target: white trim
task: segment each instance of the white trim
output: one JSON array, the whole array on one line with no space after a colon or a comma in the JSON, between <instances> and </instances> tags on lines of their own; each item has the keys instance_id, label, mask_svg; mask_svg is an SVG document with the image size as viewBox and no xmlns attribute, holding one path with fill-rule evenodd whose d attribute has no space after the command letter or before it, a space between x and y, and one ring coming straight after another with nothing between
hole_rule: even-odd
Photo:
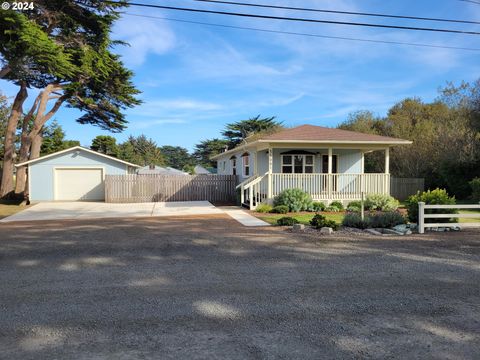
<instances>
[{"instance_id":1,"label":"white trim","mask_svg":"<svg viewBox=\"0 0 480 360\"><path fill-rule=\"evenodd\" d=\"M121 160L117 158L101 153L95 151L90 149L85 148L81 146L76 146L63 150L31 160L21 163L14 165L17 167L23 166L29 164L39 161L58 155L74 150L81 150L90 153L122 163L132 167L135 167L140 168L141 166Z\"/></svg>"},{"instance_id":2,"label":"white trim","mask_svg":"<svg viewBox=\"0 0 480 360\"><path fill-rule=\"evenodd\" d=\"M246 178L251 176L251 164L250 153L247 154L249 155L243 155L241 156L242 162L242 177ZM246 166L244 158L247 158L248 160L248 166ZM249 173L250 174L246 174L246 167L248 167Z\"/></svg>"},{"instance_id":3,"label":"white trim","mask_svg":"<svg viewBox=\"0 0 480 360\"><path fill-rule=\"evenodd\" d=\"M385 149L381 145L406 145L414 143L408 140L374 141L336 140L293 140L257 140L251 143L238 146L234 148L210 157L211 160L215 160L220 158L223 156L242 151L252 147L257 147L257 150L262 150L266 149L265 144L272 148L276 144L280 145L289 144L287 147L298 147L298 144L308 144L311 146L306 146L302 145L303 148L311 147L312 148L318 148L318 145L322 145L335 147L355 149L360 149L357 145L370 145L375 146L375 149L366 149L372 151Z\"/></svg>"},{"instance_id":4,"label":"white trim","mask_svg":"<svg viewBox=\"0 0 480 360\"><path fill-rule=\"evenodd\" d=\"M386 140L380 141L350 140L297 140L291 139L293 140L257 140L257 142L262 143L301 143L324 144L374 144L378 145L397 144L411 144L414 142L407 140L392 140L390 141Z\"/></svg>"},{"instance_id":5,"label":"white trim","mask_svg":"<svg viewBox=\"0 0 480 360\"><path fill-rule=\"evenodd\" d=\"M106 181L105 180L106 170L104 166L88 165L84 165L86 166L62 166L52 167L53 175L52 174L53 196L53 200L58 202L57 197L57 171L55 170L72 170L93 169L98 169L102 170L102 182Z\"/></svg>"}]
</instances>

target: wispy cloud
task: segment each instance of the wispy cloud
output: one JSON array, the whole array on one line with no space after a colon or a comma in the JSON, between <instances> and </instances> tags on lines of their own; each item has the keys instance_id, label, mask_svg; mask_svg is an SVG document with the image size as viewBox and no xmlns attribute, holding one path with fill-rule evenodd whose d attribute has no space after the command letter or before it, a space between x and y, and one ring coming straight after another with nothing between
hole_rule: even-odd
<instances>
[{"instance_id":1,"label":"wispy cloud","mask_svg":"<svg viewBox=\"0 0 480 360\"><path fill-rule=\"evenodd\" d=\"M160 22L153 19L149 19L124 15L115 25L113 31L113 37L126 42L130 45L119 48L122 58L127 65L133 67L137 67L143 64L149 54L154 54L161 55L174 48L176 39L172 30L167 26L165 22Z\"/></svg>"}]
</instances>

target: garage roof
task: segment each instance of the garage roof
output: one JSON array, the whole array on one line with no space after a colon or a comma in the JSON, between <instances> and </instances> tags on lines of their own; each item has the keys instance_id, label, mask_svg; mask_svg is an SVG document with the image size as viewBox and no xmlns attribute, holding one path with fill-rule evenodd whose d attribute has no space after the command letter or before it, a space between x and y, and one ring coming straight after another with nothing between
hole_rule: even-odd
<instances>
[{"instance_id":1,"label":"garage roof","mask_svg":"<svg viewBox=\"0 0 480 360\"><path fill-rule=\"evenodd\" d=\"M140 168L141 166L125 161L119 159L99 152L80 146L76 146L63 150L41 157L21 163L14 165L17 167L23 166L37 162L61 154L69 152L75 150L83 151L97 155L101 157L107 158L114 161L133 167Z\"/></svg>"}]
</instances>

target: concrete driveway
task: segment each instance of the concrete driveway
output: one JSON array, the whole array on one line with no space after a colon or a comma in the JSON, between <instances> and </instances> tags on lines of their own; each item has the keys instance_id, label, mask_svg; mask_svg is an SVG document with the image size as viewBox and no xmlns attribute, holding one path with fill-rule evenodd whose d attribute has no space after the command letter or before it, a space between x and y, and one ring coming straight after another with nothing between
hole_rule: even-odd
<instances>
[{"instance_id":1,"label":"concrete driveway","mask_svg":"<svg viewBox=\"0 0 480 360\"><path fill-rule=\"evenodd\" d=\"M51 202L39 203L16 214L0 220L0 222L29 221L61 220L64 219L86 219L134 217L148 217L198 215L205 215L220 214L224 212L217 208L207 201L188 201L190 202L144 203L118 204L99 202Z\"/></svg>"},{"instance_id":2,"label":"concrete driveway","mask_svg":"<svg viewBox=\"0 0 480 360\"><path fill-rule=\"evenodd\" d=\"M0 358L9 359L363 359L477 359L480 352L480 232L433 233L421 236L378 238L371 239L366 236L323 237L288 232L278 228L246 228L224 214L185 218L174 217L8 223L0 224Z\"/></svg>"}]
</instances>

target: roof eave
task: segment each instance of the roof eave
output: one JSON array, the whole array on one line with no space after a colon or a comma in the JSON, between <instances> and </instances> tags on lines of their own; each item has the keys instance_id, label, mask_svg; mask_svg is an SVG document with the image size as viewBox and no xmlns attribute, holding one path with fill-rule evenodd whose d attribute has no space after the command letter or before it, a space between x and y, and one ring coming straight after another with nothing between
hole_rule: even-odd
<instances>
[{"instance_id":1,"label":"roof eave","mask_svg":"<svg viewBox=\"0 0 480 360\"><path fill-rule=\"evenodd\" d=\"M23 163L15 164L15 167L19 167L23 166L42 160L61 154L66 153L73 150L81 150L106 158L122 163L128 166L137 168L141 168L142 166L131 163L128 162L108 155L100 153L90 149L80 146L76 146L66 149L41 157L24 162Z\"/></svg>"},{"instance_id":2,"label":"roof eave","mask_svg":"<svg viewBox=\"0 0 480 360\"><path fill-rule=\"evenodd\" d=\"M372 141L344 140L287 140L274 140L258 140L259 143L298 143L302 144L306 143L325 144L364 144L387 145L404 145L411 144L414 142L407 140L403 140L381 141Z\"/></svg>"},{"instance_id":3,"label":"roof eave","mask_svg":"<svg viewBox=\"0 0 480 360\"><path fill-rule=\"evenodd\" d=\"M218 154L210 157L210 160L215 160L225 155L231 154L235 152L244 150L258 143L260 141L258 140L255 141L247 144L240 145L234 148Z\"/></svg>"}]
</instances>

